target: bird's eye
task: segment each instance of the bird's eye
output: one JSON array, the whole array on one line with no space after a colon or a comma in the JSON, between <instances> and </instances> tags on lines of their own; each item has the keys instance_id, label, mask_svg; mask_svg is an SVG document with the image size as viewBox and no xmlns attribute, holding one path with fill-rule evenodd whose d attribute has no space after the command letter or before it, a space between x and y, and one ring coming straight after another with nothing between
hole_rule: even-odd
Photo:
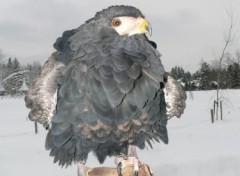
<instances>
[{"instance_id":1,"label":"bird's eye","mask_svg":"<svg viewBox=\"0 0 240 176\"><path fill-rule=\"evenodd\" d=\"M121 21L118 19L113 19L111 24L112 24L113 27L117 27L121 25Z\"/></svg>"}]
</instances>

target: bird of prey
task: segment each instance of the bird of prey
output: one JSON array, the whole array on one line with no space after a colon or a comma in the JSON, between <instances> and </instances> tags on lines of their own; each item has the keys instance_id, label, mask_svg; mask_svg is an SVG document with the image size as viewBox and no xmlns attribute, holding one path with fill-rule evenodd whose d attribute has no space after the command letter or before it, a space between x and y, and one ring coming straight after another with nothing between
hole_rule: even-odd
<instances>
[{"instance_id":1,"label":"bird of prey","mask_svg":"<svg viewBox=\"0 0 240 176\"><path fill-rule=\"evenodd\" d=\"M81 162L79 175L85 175L84 165L90 152L94 153L99 162L103 163L107 156L122 156L126 159L136 156L135 146L143 150L147 144L151 146L151 141L168 143L167 125L168 119L174 116L181 117L185 107L186 93L182 87L170 74L166 73L160 59L161 54L157 51L155 42L149 40L146 34L151 32L151 26L142 13L136 7L119 5L120 6L111 6L99 12L93 17L76 29L65 31L61 37L57 39L54 45L56 52L52 54L43 67L35 82L25 97L26 105L30 109L29 118L44 125L49 130L46 139L46 149L50 150L50 154L59 165L69 165L73 162ZM137 169L134 174L137 175Z\"/></svg>"}]
</instances>

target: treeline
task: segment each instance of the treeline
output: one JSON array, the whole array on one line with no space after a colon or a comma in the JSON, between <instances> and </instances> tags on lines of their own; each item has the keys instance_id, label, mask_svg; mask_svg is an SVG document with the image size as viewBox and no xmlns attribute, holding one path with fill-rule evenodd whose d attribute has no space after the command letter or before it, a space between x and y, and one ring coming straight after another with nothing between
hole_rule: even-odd
<instances>
[{"instance_id":1,"label":"treeline","mask_svg":"<svg viewBox=\"0 0 240 176\"><path fill-rule=\"evenodd\" d=\"M2 62L0 62L0 95L5 95L16 96L24 94L32 84L34 80L38 74L41 68L41 67L40 63L36 62L35 62L31 64L27 64L25 65L20 63L17 58L11 59L13 58L9 58L6 63Z\"/></svg>"},{"instance_id":2,"label":"treeline","mask_svg":"<svg viewBox=\"0 0 240 176\"><path fill-rule=\"evenodd\" d=\"M201 62L200 67L196 72L192 74L188 71L185 71L182 67L176 66L171 69L171 73L175 79L176 79L184 86L186 90L210 90L217 89L218 81L219 83L219 87L222 89L239 89L240 87L240 66L239 61L235 61L229 62L226 64L221 68L220 76L218 79L219 70L217 64L212 64L212 65L204 61Z\"/></svg>"},{"instance_id":3,"label":"treeline","mask_svg":"<svg viewBox=\"0 0 240 176\"><path fill-rule=\"evenodd\" d=\"M217 89L218 82L221 89L240 89L240 66L239 61L235 61L229 62L222 67L219 82L218 79L218 74L219 70L216 64L210 64L204 61L201 62L200 67L197 71L192 74L188 71L184 70L182 67L176 66L171 69L171 73L173 77L177 80L184 86L186 90L210 90ZM15 96L24 94L33 83L36 77L39 73L41 69L40 63L36 62L29 64L24 65L19 62L17 58L9 58L6 63L0 61L0 96L5 95Z\"/></svg>"}]
</instances>

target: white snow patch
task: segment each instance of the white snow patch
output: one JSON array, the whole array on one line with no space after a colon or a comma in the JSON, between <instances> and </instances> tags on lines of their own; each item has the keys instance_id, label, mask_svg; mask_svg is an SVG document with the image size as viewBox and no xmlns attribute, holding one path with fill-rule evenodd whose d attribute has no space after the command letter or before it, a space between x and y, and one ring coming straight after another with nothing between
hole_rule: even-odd
<instances>
[{"instance_id":1,"label":"white snow patch","mask_svg":"<svg viewBox=\"0 0 240 176\"><path fill-rule=\"evenodd\" d=\"M139 151L139 158L150 165L156 176L226 176L240 176L240 91L240 90L225 90L221 93L228 99L228 104L224 103L223 121L219 120L212 124L210 120L210 108L212 108L215 91L192 92L193 99L188 98L187 103L187 107L181 119L173 118L169 121L168 126L169 138L170 140L168 145L156 143L154 145L154 149L147 149ZM76 175L76 166L73 165L65 169L60 167L56 164L53 164L53 158L49 157L49 153L44 147L46 131L39 125L39 133L34 135L34 125L31 121L27 120L27 115L29 111L25 106L23 99L17 99L5 98L0 100L0 175L9 176L28 176L32 175L36 176L51 175L65 176ZM93 167L99 165L94 156L90 155L86 165ZM104 166L113 166L113 159L107 159Z\"/></svg>"}]
</instances>

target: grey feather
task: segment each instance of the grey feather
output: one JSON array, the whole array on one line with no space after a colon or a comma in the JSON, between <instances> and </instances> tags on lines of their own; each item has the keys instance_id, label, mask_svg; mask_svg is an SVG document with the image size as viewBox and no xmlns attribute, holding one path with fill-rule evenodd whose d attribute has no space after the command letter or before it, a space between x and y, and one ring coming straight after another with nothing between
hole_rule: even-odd
<instances>
[{"instance_id":1,"label":"grey feather","mask_svg":"<svg viewBox=\"0 0 240 176\"><path fill-rule=\"evenodd\" d=\"M113 77L112 73L113 75L113 71L112 67L108 66L102 66L99 68L99 72L103 79L104 78L105 79L112 78Z\"/></svg>"},{"instance_id":2,"label":"grey feather","mask_svg":"<svg viewBox=\"0 0 240 176\"><path fill-rule=\"evenodd\" d=\"M165 91L165 97L167 108L167 113L169 117L171 117L175 116L179 118L183 113L186 106L186 102L185 102L187 97L185 92L183 86L174 79L170 74L166 73L165 75L165 79L166 81L164 87L165 85L164 93Z\"/></svg>"},{"instance_id":3,"label":"grey feather","mask_svg":"<svg viewBox=\"0 0 240 176\"><path fill-rule=\"evenodd\" d=\"M135 63L133 64L132 65L127 71L128 74L130 78L135 79L136 79L140 76L141 70L140 65L139 65Z\"/></svg>"},{"instance_id":4,"label":"grey feather","mask_svg":"<svg viewBox=\"0 0 240 176\"><path fill-rule=\"evenodd\" d=\"M61 76L60 72L63 67L65 67L65 65L61 62L55 60L55 55L56 57L57 53L54 53L48 60L44 65L39 75L36 79L33 85L27 93L25 97L26 106L31 109L31 110L29 114L29 118L34 121L36 121L42 124L47 124L53 116L54 110L56 104L56 100L54 96L58 86L58 80Z\"/></svg>"},{"instance_id":5,"label":"grey feather","mask_svg":"<svg viewBox=\"0 0 240 176\"><path fill-rule=\"evenodd\" d=\"M71 127L71 124L69 123L62 122L58 123L52 123L52 125L51 130L53 131L51 131L53 135L60 135L61 134Z\"/></svg>"},{"instance_id":6,"label":"grey feather","mask_svg":"<svg viewBox=\"0 0 240 176\"><path fill-rule=\"evenodd\" d=\"M121 92L124 94L128 93L133 89L134 85L134 80L133 79L129 79L126 81L118 84L118 86Z\"/></svg>"},{"instance_id":7,"label":"grey feather","mask_svg":"<svg viewBox=\"0 0 240 176\"><path fill-rule=\"evenodd\" d=\"M134 87L132 94L133 94L133 99L135 100L136 104L139 109L143 108L143 107L145 104L147 100L147 97L143 94L142 93L140 87L137 85L135 85L135 89Z\"/></svg>"},{"instance_id":8,"label":"grey feather","mask_svg":"<svg viewBox=\"0 0 240 176\"><path fill-rule=\"evenodd\" d=\"M113 63L113 67L116 72L120 72L126 70L132 65L132 61L128 59L125 59L123 55L119 57L115 57L112 59Z\"/></svg>"},{"instance_id":9,"label":"grey feather","mask_svg":"<svg viewBox=\"0 0 240 176\"><path fill-rule=\"evenodd\" d=\"M114 70L113 75L114 79L118 82L116 83L120 83L127 82L129 78L129 77L126 71L116 72Z\"/></svg>"},{"instance_id":10,"label":"grey feather","mask_svg":"<svg viewBox=\"0 0 240 176\"><path fill-rule=\"evenodd\" d=\"M73 135L72 132L71 128L68 128L67 130L62 133L58 135L53 135L53 141L55 146L60 146L66 143L72 136Z\"/></svg>"},{"instance_id":11,"label":"grey feather","mask_svg":"<svg viewBox=\"0 0 240 176\"><path fill-rule=\"evenodd\" d=\"M111 107L115 107L119 105L122 101L124 94L118 89L117 84L114 80L107 79L103 79L101 82L103 88L108 98L109 102L111 106Z\"/></svg>"}]
</instances>

